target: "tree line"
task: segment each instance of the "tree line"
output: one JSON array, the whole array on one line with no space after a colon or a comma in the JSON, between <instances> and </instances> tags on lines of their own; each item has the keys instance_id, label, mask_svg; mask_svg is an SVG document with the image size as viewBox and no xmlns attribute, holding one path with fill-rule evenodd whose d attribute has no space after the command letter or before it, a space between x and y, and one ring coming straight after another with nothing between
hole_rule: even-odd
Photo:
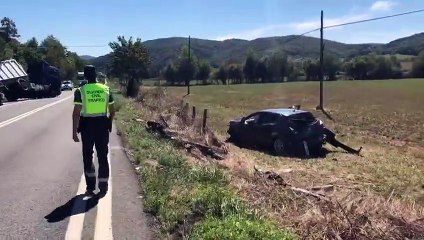
<instances>
[{"instance_id":1,"label":"tree line","mask_svg":"<svg viewBox=\"0 0 424 240\"><path fill-rule=\"evenodd\" d=\"M60 71L62 78L67 79L75 79L78 71L82 71L86 62L82 59L74 52L68 51L59 40L52 35L48 36L40 42L34 37L23 43L19 42L16 38L20 37L16 23L11 19L5 16L0 22L1 23L0 32L0 60L15 59L27 70L28 65L44 60L46 61L51 65L57 67Z\"/></svg>"},{"instance_id":2,"label":"tree line","mask_svg":"<svg viewBox=\"0 0 424 240\"><path fill-rule=\"evenodd\" d=\"M207 61L198 59L192 52L190 62L188 59L188 51L185 47L176 61L167 65L161 72L161 76L166 80L168 85L184 85L189 81L193 80L200 84L229 84L252 83L262 83L305 80L308 81L315 81L319 80L321 71L319 61L311 59L299 61L289 61L287 56L281 52L275 53L270 56L258 58L251 51L243 64L231 63L224 64L217 68L211 67ZM349 59L342 60L332 55L325 55L323 66L323 79L331 81L339 78L360 80L381 79L397 79L407 77L424 77L424 51L415 58L411 72L405 75L402 71L400 62L396 56L386 56L370 55L360 56Z\"/></svg>"}]
</instances>

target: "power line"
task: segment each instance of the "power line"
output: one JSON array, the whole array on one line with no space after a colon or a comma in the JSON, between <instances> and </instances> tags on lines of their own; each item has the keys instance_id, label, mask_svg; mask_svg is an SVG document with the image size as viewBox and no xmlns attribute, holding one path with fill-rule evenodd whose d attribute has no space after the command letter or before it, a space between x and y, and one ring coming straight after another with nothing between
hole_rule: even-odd
<instances>
[{"instance_id":1,"label":"power line","mask_svg":"<svg viewBox=\"0 0 424 240\"><path fill-rule=\"evenodd\" d=\"M416 10L402 13L384 16L383 17L379 17L367 19L355 21L332 25L322 27L325 29L343 26L356 24L360 23L373 21L390 18L406 15L422 12L424 12L424 9L418 9L420 10ZM316 29L311 30L298 35L296 35L296 37L286 40L288 41L282 42L285 44L292 41L296 40L303 36L320 30L320 28L316 28Z\"/></svg>"},{"instance_id":2,"label":"power line","mask_svg":"<svg viewBox=\"0 0 424 240\"><path fill-rule=\"evenodd\" d=\"M110 47L107 45L81 45L77 46L64 46L62 47L69 48L95 48L100 47L98 48L103 47ZM38 46L38 48L47 48L56 47L58 46Z\"/></svg>"},{"instance_id":3,"label":"power line","mask_svg":"<svg viewBox=\"0 0 424 240\"><path fill-rule=\"evenodd\" d=\"M332 25L323 27L324 29L337 27L342 26L355 24L372 21L378 20L395 17L412 14L422 12L424 12L424 9L419 9L421 10L418 10L407 12L391 15L387 15L387 16L373 18L356 21L349 22L345 23Z\"/></svg>"},{"instance_id":4,"label":"power line","mask_svg":"<svg viewBox=\"0 0 424 240\"><path fill-rule=\"evenodd\" d=\"M320 30L320 28L316 28L316 29L311 30L295 36L295 37L289 39L283 42L283 44L285 44L298 39L303 36L316 31Z\"/></svg>"},{"instance_id":5,"label":"power line","mask_svg":"<svg viewBox=\"0 0 424 240\"><path fill-rule=\"evenodd\" d=\"M82 45L78 46L66 46L64 47L73 48L81 48L92 47L96 48L97 47L109 47L109 45Z\"/></svg>"}]
</instances>

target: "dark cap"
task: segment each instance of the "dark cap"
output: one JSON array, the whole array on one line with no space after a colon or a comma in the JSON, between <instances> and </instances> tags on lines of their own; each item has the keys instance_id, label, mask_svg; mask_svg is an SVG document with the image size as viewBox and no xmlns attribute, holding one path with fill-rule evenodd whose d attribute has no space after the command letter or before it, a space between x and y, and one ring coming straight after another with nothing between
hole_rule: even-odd
<instances>
[{"instance_id":1,"label":"dark cap","mask_svg":"<svg viewBox=\"0 0 424 240\"><path fill-rule=\"evenodd\" d=\"M92 65L86 65L84 68L84 77L87 81L92 83L96 81L96 70L94 66Z\"/></svg>"}]
</instances>

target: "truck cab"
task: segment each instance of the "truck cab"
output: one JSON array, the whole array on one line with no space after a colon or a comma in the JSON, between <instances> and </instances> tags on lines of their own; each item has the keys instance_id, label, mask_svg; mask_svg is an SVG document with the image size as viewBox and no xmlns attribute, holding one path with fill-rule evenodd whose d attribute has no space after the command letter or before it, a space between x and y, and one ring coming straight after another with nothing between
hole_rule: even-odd
<instances>
[{"instance_id":1,"label":"truck cab","mask_svg":"<svg viewBox=\"0 0 424 240\"><path fill-rule=\"evenodd\" d=\"M88 81L84 78L84 72L78 72L77 77L78 82L80 87L86 84L87 84Z\"/></svg>"}]
</instances>

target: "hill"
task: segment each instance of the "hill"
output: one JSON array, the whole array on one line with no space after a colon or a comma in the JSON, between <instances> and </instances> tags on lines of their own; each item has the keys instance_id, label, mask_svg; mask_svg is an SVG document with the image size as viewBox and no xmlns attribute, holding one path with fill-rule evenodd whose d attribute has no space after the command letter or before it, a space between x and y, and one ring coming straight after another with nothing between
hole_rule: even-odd
<instances>
[{"instance_id":1,"label":"hill","mask_svg":"<svg viewBox=\"0 0 424 240\"><path fill-rule=\"evenodd\" d=\"M250 49L259 57L266 56L278 51L283 51L292 59L319 58L319 38L291 35L290 36L262 38L249 41L248 40L234 39L220 41L200 39L191 39L191 46L192 50L197 57L209 61L212 66L217 67L222 64L228 62L239 63L243 63ZM384 54L398 54L417 55L420 51L424 49L424 33L420 33L409 37L399 39L386 44L347 44L329 40L325 40L325 52L341 58L347 58L371 53ZM174 60L180 53L183 47L188 44L188 39L180 37L172 37L145 41L144 43L150 52L152 63L150 67L152 72L156 73ZM105 55L89 61L102 70L109 60L109 55Z\"/></svg>"},{"instance_id":2,"label":"hill","mask_svg":"<svg viewBox=\"0 0 424 240\"><path fill-rule=\"evenodd\" d=\"M387 54L396 54L413 55L417 55L421 52L420 51L424 50L424 33L418 33L420 34L415 34L411 36L395 40L385 45L383 51Z\"/></svg>"},{"instance_id":3,"label":"hill","mask_svg":"<svg viewBox=\"0 0 424 240\"><path fill-rule=\"evenodd\" d=\"M90 61L96 58L96 57L88 55L81 55L80 58L87 61Z\"/></svg>"}]
</instances>

